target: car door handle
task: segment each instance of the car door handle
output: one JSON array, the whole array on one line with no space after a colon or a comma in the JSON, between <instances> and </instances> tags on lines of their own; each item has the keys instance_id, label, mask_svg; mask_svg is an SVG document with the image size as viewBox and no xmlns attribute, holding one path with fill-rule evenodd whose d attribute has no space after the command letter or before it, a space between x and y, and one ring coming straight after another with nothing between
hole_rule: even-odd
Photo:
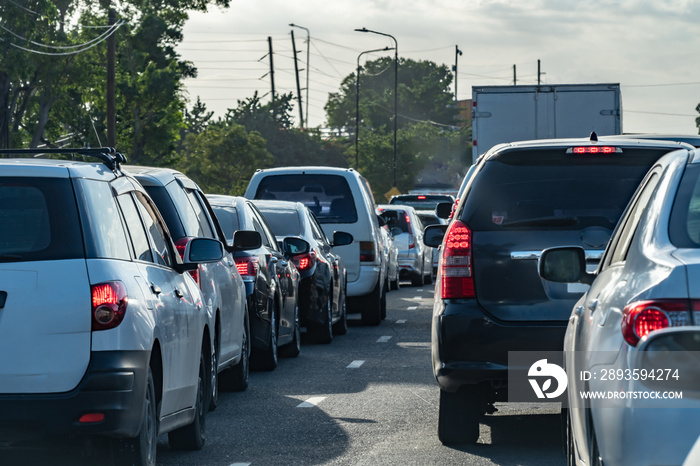
<instances>
[{"instance_id":1,"label":"car door handle","mask_svg":"<svg viewBox=\"0 0 700 466\"><path fill-rule=\"evenodd\" d=\"M182 299L184 295L183 294L179 289L175 289L174 292L174 293L178 298Z\"/></svg>"},{"instance_id":2,"label":"car door handle","mask_svg":"<svg viewBox=\"0 0 700 466\"><path fill-rule=\"evenodd\" d=\"M158 295L162 293L162 289L153 283L151 283L151 289L154 294Z\"/></svg>"}]
</instances>

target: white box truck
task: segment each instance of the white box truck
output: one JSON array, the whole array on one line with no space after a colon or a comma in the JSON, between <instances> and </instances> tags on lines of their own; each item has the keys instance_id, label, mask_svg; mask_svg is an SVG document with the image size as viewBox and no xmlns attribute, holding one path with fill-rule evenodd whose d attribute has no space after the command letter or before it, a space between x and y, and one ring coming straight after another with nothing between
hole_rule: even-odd
<instances>
[{"instance_id":1,"label":"white box truck","mask_svg":"<svg viewBox=\"0 0 700 466\"><path fill-rule=\"evenodd\" d=\"M619 83L591 84L524 85L498 86L476 86L472 88L472 156L474 161L496 144L523 140L576 137L587 137L593 130L599 135L622 134L621 109L621 96Z\"/></svg>"}]
</instances>

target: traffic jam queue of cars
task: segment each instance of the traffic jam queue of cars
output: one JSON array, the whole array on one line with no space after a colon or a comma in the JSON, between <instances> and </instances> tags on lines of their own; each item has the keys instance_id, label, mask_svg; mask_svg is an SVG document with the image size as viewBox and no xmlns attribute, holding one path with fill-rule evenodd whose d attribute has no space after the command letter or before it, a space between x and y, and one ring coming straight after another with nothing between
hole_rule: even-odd
<instances>
[{"instance_id":1,"label":"traffic jam queue of cars","mask_svg":"<svg viewBox=\"0 0 700 466\"><path fill-rule=\"evenodd\" d=\"M672 140L605 138L592 134L590 138L514 142L495 146L476 160L455 210L449 203L438 206L439 216L452 219L448 225L431 225L425 229L425 243L440 249L432 323L432 368L440 389L438 435L443 444L476 444L482 416L496 412L496 402L529 401L561 401L566 465L700 465L700 291L696 274L700 269L700 151L689 144Z\"/></svg>"},{"instance_id":2,"label":"traffic jam queue of cars","mask_svg":"<svg viewBox=\"0 0 700 466\"><path fill-rule=\"evenodd\" d=\"M104 448L116 464L155 465L158 437L166 433L171 449L199 450L206 442L206 412L217 408L219 390L240 391L248 389L250 369L274 370L279 356L294 357L300 354L303 330L315 343L330 343L334 336L347 333L347 313L359 312L364 325L378 325L386 316L386 292L398 287L398 253L374 202L366 180L352 169L283 170L257 171L248 198L205 194L193 180L173 169L126 165L126 157L111 148L75 149L3 150L0 160L0 441L4 446L31 444L37 438L66 435ZM71 161L76 154L95 162ZM276 191L282 200L250 200L271 198ZM94 448L85 448L83 454L96 454Z\"/></svg>"}]
</instances>

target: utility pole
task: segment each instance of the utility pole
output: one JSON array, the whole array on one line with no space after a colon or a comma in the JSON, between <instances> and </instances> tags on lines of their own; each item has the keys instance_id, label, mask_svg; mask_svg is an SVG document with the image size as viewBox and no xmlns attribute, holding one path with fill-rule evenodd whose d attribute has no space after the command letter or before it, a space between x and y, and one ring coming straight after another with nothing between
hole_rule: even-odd
<instances>
[{"instance_id":1,"label":"utility pole","mask_svg":"<svg viewBox=\"0 0 700 466\"><path fill-rule=\"evenodd\" d=\"M305 110L306 118L306 126L308 129L309 111L309 82L310 60L310 32L308 28L294 24L295 23L290 23L289 26L294 27L300 28L305 30L307 35L306 43L307 47L305 71L306 73L306 112Z\"/></svg>"},{"instance_id":2,"label":"utility pole","mask_svg":"<svg viewBox=\"0 0 700 466\"><path fill-rule=\"evenodd\" d=\"M292 29L291 33L294 61L298 101L300 120L300 128L304 128L304 119L302 103L301 91L300 87L299 74L298 64L297 51L295 45L294 31Z\"/></svg>"},{"instance_id":3,"label":"utility pole","mask_svg":"<svg viewBox=\"0 0 700 466\"><path fill-rule=\"evenodd\" d=\"M116 51L116 30L113 30L107 41L107 100L106 104L107 120L107 143L108 147L115 147L116 143L116 125L115 92L115 73ZM116 21L116 11L111 7L110 0L107 1L108 13L108 24L112 28Z\"/></svg>"},{"instance_id":4,"label":"utility pole","mask_svg":"<svg viewBox=\"0 0 700 466\"><path fill-rule=\"evenodd\" d=\"M541 63L539 58L537 61L537 77L538 85L542 84L541 83Z\"/></svg>"},{"instance_id":5,"label":"utility pole","mask_svg":"<svg viewBox=\"0 0 700 466\"><path fill-rule=\"evenodd\" d=\"M269 53L270 71L271 85L271 89L272 101L274 102L276 98L275 93L274 72L273 57L273 53L272 40L271 36L268 36Z\"/></svg>"},{"instance_id":6,"label":"utility pole","mask_svg":"<svg viewBox=\"0 0 700 466\"><path fill-rule=\"evenodd\" d=\"M455 47L455 63L453 67L454 74L455 90L455 96L454 98L456 103L458 101L457 88L457 82L458 60L458 56L460 56L463 54L461 50L460 51L457 44Z\"/></svg>"},{"instance_id":7,"label":"utility pole","mask_svg":"<svg viewBox=\"0 0 700 466\"><path fill-rule=\"evenodd\" d=\"M513 68L513 85L517 85L516 69L516 65L514 63Z\"/></svg>"}]
</instances>

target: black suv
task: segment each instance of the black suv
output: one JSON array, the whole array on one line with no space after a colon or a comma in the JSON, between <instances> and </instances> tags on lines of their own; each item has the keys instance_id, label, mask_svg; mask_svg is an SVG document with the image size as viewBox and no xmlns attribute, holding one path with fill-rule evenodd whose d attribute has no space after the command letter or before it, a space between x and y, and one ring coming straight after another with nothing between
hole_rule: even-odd
<instances>
[{"instance_id":1,"label":"black suv","mask_svg":"<svg viewBox=\"0 0 700 466\"><path fill-rule=\"evenodd\" d=\"M639 183L653 163L665 153L690 145L672 142L596 138L594 134L589 139L547 140L519 142L496 146L479 159L463 194L451 224L426 227L424 242L431 247L441 246L432 323L432 351L433 371L441 390L440 397L438 435L443 444L475 443L479 434L479 419L483 414L494 412L493 402L507 401L509 352L544 351L562 352L565 329L573 306L585 290L578 284L544 282L538 275L538 260L542 250L555 246L579 246L585 249L590 269L595 267L621 214ZM443 203L437 208L441 217L449 216L452 205ZM526 367L509 368L527 371Z\"/></svg>"}]
</instances>

